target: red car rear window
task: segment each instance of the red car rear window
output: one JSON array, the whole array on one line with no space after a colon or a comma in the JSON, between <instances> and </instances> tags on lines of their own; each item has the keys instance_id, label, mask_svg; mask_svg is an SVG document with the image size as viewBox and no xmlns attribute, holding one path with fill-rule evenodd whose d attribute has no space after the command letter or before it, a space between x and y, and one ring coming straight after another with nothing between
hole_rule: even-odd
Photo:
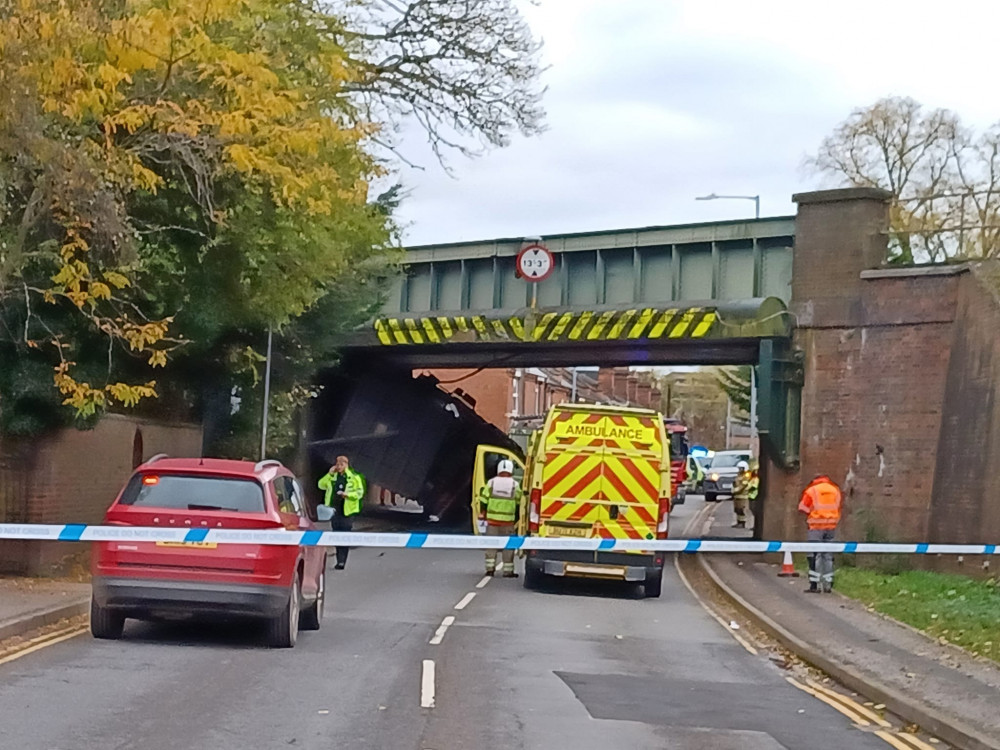
<instances>
[{"instance_id":1,"label":"red car rear window","mask_svg":"<svg viewBox=\"0 0 1000 750\"><path fill-rule=\"evenodd\" d=\"M235 478L197 476L170 474L159 475L151 473L132 477L120 501L120 505L196 511L209 510L248 513L264 513L265 501L262 486L255 481Z\"/></svg>"}]
</instances>

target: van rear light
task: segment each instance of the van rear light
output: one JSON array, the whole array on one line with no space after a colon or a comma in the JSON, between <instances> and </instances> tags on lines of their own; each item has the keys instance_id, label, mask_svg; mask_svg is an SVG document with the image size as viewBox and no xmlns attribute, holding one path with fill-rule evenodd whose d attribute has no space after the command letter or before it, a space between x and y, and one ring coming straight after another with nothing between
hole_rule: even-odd
<instances>
[{"instance_id":1,"label":"van rear light","mask_svg":"<svg viewBox=\"0 0 1000 750\"><path fill-rule=\"evenodd\" d=\"M661 497L659 503L659 521L657 527L657 539L666 539L668 534L669 526L670 502L670 497Z\"/></svg>"},{"instance_id":2,"label":"van rear light","mask_svg":"<svg viewBox=\"0 0 1000 750\"><path fill-rule=\"evenodd\" d=\"M540 522L541 489L536 489L531 490L529 508L529 529L531 534L537 534L539 530Z\"/></svg>"}]
</instances>

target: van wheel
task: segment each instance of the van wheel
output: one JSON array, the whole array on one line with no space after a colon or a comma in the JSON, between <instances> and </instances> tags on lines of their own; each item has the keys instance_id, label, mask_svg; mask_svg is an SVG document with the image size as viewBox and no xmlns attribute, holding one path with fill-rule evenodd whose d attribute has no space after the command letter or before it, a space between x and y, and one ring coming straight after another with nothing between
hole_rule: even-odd
<instances>
[{"instance_id":1,"label":"van wheel","mask_svg":"<svg viewBox=\"0 0 1000 750\"><path fill-rule=\"evenodd\" d=\"M93 637L99 639L116 640L122 637L125 620L125 616L117 613L105 607L100 606L92 597L90 612L90 629Z\"/></svg>"},{"instance_id":2,"label":"van wheel","mask_svg":"<svg viewBox=\"0 0 1000 750\"><path fill-rule=\"evenodd\" d=\"M303 630L309 630L314 631L320 629L322 620L325 601L325 564L324 569L320 576L317 597L314 603L303 612L301 618L301 626Z\"/></svg>"},{"instance_id":3,"label":"van wheel","mask_svg":"<svg viewBox=\"0 0 1000 750\"><path fill-rule=\"evenodd\" d=\"M267 640L270 646L277 648L292 648L296 644L299 627L301 601L300 578L297 570L294 576L287 604L283 612L278 616L267 622Z\"/></svg>"},{"instance_id":4,"label":"van wheel","mask_svg":"<svg viewBox=\"0 0 1000 750\"><path fill-rule=\"evenodd\" d=\"M644 583L644 593L646 598L658 598L661 596L662 582L662 570L659 570L651 575L648 575Z\"/></svg>"},{"instance_id":5,"label":"van wheel","mask_svg":"<svg viewBox=\"0 0 1000 750\"><path fill-rule=\"evenodd\" d=\"M523 583L524 588L530 590L536 590L542 587L544 574L538 569L528 565L526 565Z\"/></svg>"}]
</instances>

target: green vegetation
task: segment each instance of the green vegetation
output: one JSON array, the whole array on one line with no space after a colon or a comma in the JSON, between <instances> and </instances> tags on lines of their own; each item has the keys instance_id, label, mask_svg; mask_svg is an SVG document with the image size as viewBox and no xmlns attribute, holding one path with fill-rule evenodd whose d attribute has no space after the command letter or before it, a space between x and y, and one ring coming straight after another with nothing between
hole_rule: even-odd
<instances>
[{"instance_id":1,"label":"green vegetation","mask_svg":"<svg viewBox=\"0 0 1000 750\"><path fill-rule=\"evenodd\" d=\"M135 410L143 417L204 422L210 452L254 456L261 409L260 367L269 329L274 335L273 450L293 443L296 411L311 395L314 372L335 362L342 336L377 310L402 257L394 211L400 200L405 125L420 127L438 160L451 152L469 155L542 131L539 47L513 0L424 0L328 2L321 0L22 0L14 13L0 13L0 186L0 436L33 436L70 423L87 428L107 410Z\"/></svg>"},{"instance_id":2,"label":"green vegetation","mask_svg":"<svg viewBox=\"0 0 1000 750\"><path fill-rule=\"evenodd\" d=\"M913 570L892 574L855 567L839 567L836 576L837 591L862 602L875 610L923 631L929 635L948 641L977 655L1000 661L1000 587L997 580L976 580L958 575Z\"/></svg>"}]
</instances>

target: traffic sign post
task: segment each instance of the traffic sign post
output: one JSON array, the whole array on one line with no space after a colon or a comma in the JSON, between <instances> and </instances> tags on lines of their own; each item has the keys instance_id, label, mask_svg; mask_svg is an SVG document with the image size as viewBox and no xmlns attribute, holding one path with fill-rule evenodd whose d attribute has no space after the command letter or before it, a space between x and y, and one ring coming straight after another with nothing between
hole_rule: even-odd
<instances>
[{"instance_id":1,"label":"traffic sign post","mask_svg":"<svg viewBox=\"0 0 1000 750\"><path fill-rule=\"evenodd\" d=\"M521 249L516 258L516 269L518 277L523 279L532 284L532 308L537 307L537 284L549 277L555 271L555 262L553 254L543 245L539 243L532 243Z\"/></svg>"}]
</instances>

